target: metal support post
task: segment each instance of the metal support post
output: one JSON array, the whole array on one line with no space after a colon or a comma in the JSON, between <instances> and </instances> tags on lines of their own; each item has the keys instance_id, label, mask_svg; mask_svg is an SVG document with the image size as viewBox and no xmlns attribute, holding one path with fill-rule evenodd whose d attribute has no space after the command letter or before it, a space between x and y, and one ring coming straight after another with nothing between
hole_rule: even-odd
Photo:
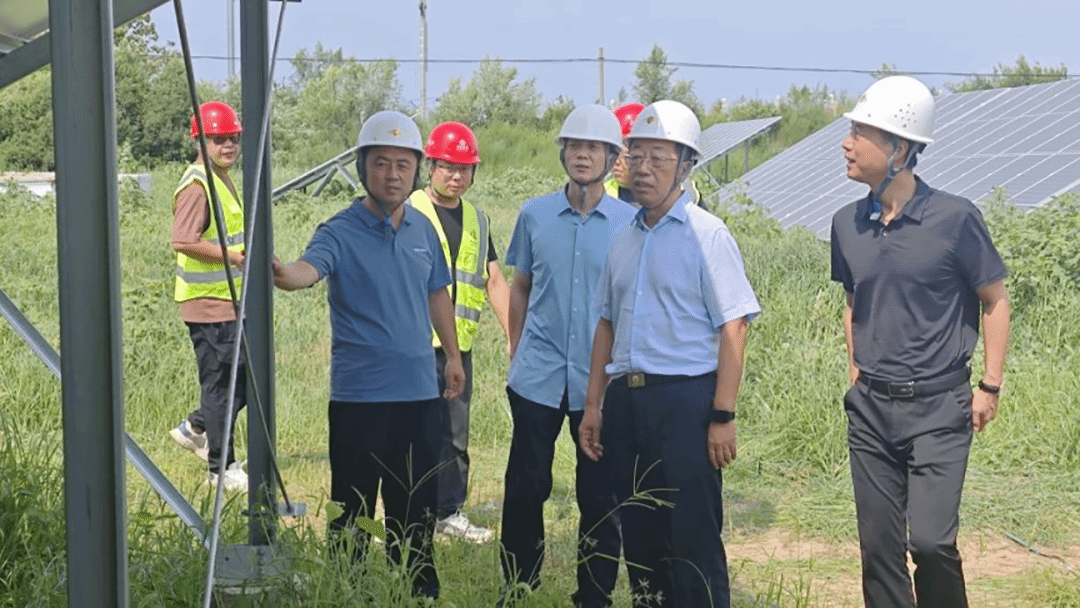
<instances>
[{"instance_id":1,"label":"metal support post","mask_svg":"<svg viewBox=\"0 0 1080 608\"><path fill-rule=\"evenodd\" d=\"M419 67L420 73L420 116L421 120L426 120L427 116L427 43L428 43L426 10L427 8L427 0L420 0L419 4L420 20L420 63Z\"/></svg>"},{"instance_id":2,"label":"metal support post","mask_svg":"<svg viewBox=\"0 0 1080 608\"><path fill-rule=\"evenodd\" d=\"M126 521L124 485L120 283L117 190L112 0L49 0L49 12L54 138L57 178L57 219L60 337L64 353L61 359L68 603L83 608L124 608L128 607Z\"/></svg>"},{"instance_id":3,"label":"metal support post","mask_svg":"<svg viewBox=\"0 0 1080 608\"><path fill-rule=\"evenodd\" d=\"M598 88L598 98L597 103L601 105L607 105L605 98L604 66L604 51L603 47L599 47L598 66L599 71Z\"/></svg>"},{"instance_id":4,"label":"metal support post","mask_svg":"<svg viewBox=\"0 0 1080 608\"><path fill-rule=\"evenodd\" d=\"M269 86L268 0L241 0L241 72L243 120L248 127L243 134L243 171L244 175L245 229L248 242L254 244L245 263L249 267L245 324L250 358L247 363L255 379L256 387L249 386L248 395L259 394L263 407L248 407L248 469L251 491L247 499L251 516L249 523L249 541L251 545L267 545L272 542L278 513L271 460L276 436L275 411L271 261L273 249L270 163L268 154L258 159L259 141ZM254 176L261 171L259 191L254 190ZM255 208L255 225L250 221ZM264 423L270 437L263 430Z\"/></svg>"}]
</instances>

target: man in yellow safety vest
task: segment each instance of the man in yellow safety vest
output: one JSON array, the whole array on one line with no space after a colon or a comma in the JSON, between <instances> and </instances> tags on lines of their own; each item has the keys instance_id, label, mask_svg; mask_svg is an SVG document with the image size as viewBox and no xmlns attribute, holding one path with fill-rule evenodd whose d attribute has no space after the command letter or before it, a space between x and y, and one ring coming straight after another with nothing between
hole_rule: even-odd
<instances>
[{"instance_id":1,"label":"man in yellow safety vest","mask_svg":"<svg viewBox=\"0 0 1080 608\"><path fill-rule=\"evenodd\" d=\"M232 441L222 446L234 345L239 338L237 315L228 281L221 242L226 244L228 263L233 269L234 289L239 293L244 254L244 216L239 194L228 173L239 157L241 124L235 111L222 101L210 101L201 105L200 111L214 190L221 207L226 235L222 237L212 215L210 188L201 151L185 172L173 195L174 218L171 243L176 253L176 272L174 298L179 304L180 314L188 328L195 352L201 388L201 406L169 433L175 441L209 463L209 478L213 485L223 481L227 490L248 490L247 475L234 458ZM236 406L229 424L234 426L237 413L246 403L245 359L240 357L234 398ZM198 139L199 132L194 115L191 121L192 139Z\"/></svg>"},{"instance_id":2,"label":"man in yellow safety vest","mask_svg":"<svg viewBox=\"0 0 1080 608\"><path fill-rule=\"evenodd\" d=\"M466 376L464 391L455 399L443 399L448 414L442 440L441 457L442 466L438 475L438 504L436 529L438 533L476 543L484 543L491 539L493 531L472 524L462 510L467 494L469 466L468 448L470 399L472 390L472 368L471 353L483 305L488 299L508 341L509 288L498 263L498 257L489 232L490 221L484 213L462 198L473 183L479 159L476 135L465 124L446 122L434 127L427 140L425 150L428 160L429 184L411 194L410 204L428 218L436 230L453 278L449 290L454 306L456 330ZM432 334L441 394L445 380L442 373L447 360L438 337Z\"/></svg>"}]
</instances>

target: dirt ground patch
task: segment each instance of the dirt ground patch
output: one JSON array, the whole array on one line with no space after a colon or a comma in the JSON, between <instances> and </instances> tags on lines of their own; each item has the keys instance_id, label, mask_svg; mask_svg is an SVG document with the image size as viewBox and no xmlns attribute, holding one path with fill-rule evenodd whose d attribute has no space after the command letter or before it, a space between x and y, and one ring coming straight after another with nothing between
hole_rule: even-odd
<instances>
[{"instance_id":1,"label":"dirt ground patch","mask_svg":"<svg viewBox=\"0 0 1080 608\"><path fill-rule=\"evenodd\" d=\"M753 534L736 534L725 541L729 559L736 565L742 561L774 572L783 572L787 580L809 580L811 606L823 608L861 607L859 550L856 542L836 543L798 535L787 530L772 528ZM1080 543L1064 547L1038 547L1044 555L1037 554L1000 533L977 531L965 533L961 531L960 547L970 600L979 606L1015 606L1016 599L1008 591L1009 585L997 585L998 581L1051 570L1064 572L1067 564L1075 571L1080 571Z\"/></svg>"}]
</instances>

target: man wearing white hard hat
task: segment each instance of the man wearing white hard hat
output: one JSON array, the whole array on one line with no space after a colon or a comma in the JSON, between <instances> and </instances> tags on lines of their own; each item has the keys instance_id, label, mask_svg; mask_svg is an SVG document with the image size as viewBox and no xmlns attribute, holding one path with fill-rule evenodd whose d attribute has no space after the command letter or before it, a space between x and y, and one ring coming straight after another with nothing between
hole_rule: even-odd
<instances>
[{"instance_id":1,"label":"man wearing white hard hat","mask_svg":"<svg viewBox=\"0 0 1080 608\"><path fill-rule=\"evenodd\" d=\"M932 140L934 97L924 84L907 76L891 76L872 84L847 116L852 128L842 144L848 178L870 186L867 195L836 212L831 229L832 279L841 283L847 295L843 319L848 346L850 387L844 397L850 457L862 557L864 602L868 608L958 608L968 606L957 541L961 494L972 436L996 416L1009 330L1009 302L1003 280L1008 275L978 209L969 201L931 188L913 173L917 156ZM970 359L979 336L981 315L985 352L984 373L975 390L970 386ZM915 565L914 589L907 565L908 551Z\"/></svg>"},{"instance_id":2,"label":"man wearing white hard hat","mask_svg":"<svg viewBox=\"0 0 1080 608\"><path fill-rule=\"evenodd\" d=\"M405 201L417 187L424 142L415 123L400 112L384 111L372 115L360 128L357 172L367 194L317 228L303 255L290 265L274 261L274 284L285 290L305 289L325 277L332 329L329 416L329 455L331 470L331 499L343 507L342 514L330 522L331 546L336 552L352 549L354 558L362 559L369 535L355 527L356 516L373 517L380 482L387 523L389 558L406 564L416 596L438 598L439 584L431 551L437 501L436 474L444 415L440 404L431 336L433 326L447 356L445 398L452 399L461 393L465 378L457 342L453 309L446 288L451 279L440 242L430 221Z\"/></svg>"},{"instance_id":3,"label":"man wearing white hard hat","mask_svg":"<svg viewBox=\"0 0 1080 608\"><path fill-rule=\"evenodd\" d=\"M527 201L520 211L506 259L515 268L510 297L511 360L507 390L515 427L506 472L501 537L504 575L508 588L499 605L510 606L525 588L539 585L544 553L543 505L551 493L555 443L566 418L575 441L584 406L591 338L597 319L591 308L592 294L612 240L633 219L633 207L605 194L603 181L617 158L622 141L619 122L611 110L598 104L576 107L566 118L559 133L560 157L570 182L562 189ZM577 454L576 494L580 515L577 577L578 587L572 598L575 606L591 608L609 607L617 573L620 544L613 488L606 467Z\"/></svg>"},{"instance_id":4,"label":"man wearing white hard hat","mask_svg":"<svg viewBox=\"0 0 1080 608\"><path fill-rule=\"evenodd\" d=\"M743 368L743 354L749 322L760 313L760 306L745 274L739 249L723 221L693 204L692 196L680 186L699 155L700 123L691 110L681 103L664 99L644 108L629 135L628 163L634 198L642 207L631 224L615 239L598 285L594 305L599 315L593 344L586 407L579 434L580 447L592 460L610 461L617 490L625 551L635 607L726 608L730 605L729 578L722 538L722 469L736 457L735 405ZM651 501L629 500L633 492L650 495Z\"/></svg>"}]
</instances>

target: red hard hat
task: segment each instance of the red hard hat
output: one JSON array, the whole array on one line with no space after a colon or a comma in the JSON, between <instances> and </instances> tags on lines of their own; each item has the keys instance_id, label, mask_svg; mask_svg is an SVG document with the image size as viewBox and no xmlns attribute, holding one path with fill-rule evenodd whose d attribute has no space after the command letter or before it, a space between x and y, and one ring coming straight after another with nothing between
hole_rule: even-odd
<instances>
[{"instance_id":1,"label":"red hard hat","mask_svg":"<svg viewBox=\"0 0 1080 608\"><path fill-rule=\"evenodd\" d=\"M614 112L620 123L623 138L627 138L630 133L633 125L637 117L643 110L645 106L639 103L629 103L617 108Z\"/></svg>"},{"instance_id":2,"label":"red hard hat","mask_svg":"<svg viewBox=\"0 0 1080 608\"><path fill-rule=\"evenodd\" d=\"M226 103L219 101L208 101L199 106L205 135L223 135L236 134L242 132L242 127L236 112ZM198 126L194 116L191 116L191 138L198 138Z\"/></svg>"},{"instance_id":3,"label":"red hard hat","mask_svg":"<svg viewBox=\"0 0 1080 608\"><path fill-rule=\"evenodd\" d=\"M476 165L480 160L476 136L468 126L457 122L444 122L433 128L426 142L425 153L429 159L438 159L457 164Z\"/></svg>"}]
</instances>

